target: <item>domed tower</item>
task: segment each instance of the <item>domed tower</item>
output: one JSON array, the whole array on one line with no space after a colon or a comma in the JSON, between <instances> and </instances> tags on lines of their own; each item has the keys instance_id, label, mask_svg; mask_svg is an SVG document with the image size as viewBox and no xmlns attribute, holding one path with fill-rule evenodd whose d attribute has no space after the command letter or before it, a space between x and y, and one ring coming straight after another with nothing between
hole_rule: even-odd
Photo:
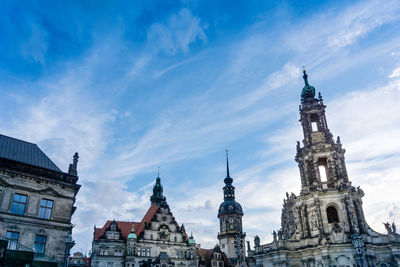
<instances>
[{"instance_id":1,"label":"domed tower","mask_svg":"<svg viewBox=\"0 0 400 267\"><path fill-rule=\"evenodd\" d=\"M242 221L243 211L241 205L235 201L235 188L232 184L233 180L230 176L229 171L228 151L226 150L227 175L224 181L225 185L223 188L224 196L224 200L221 204L218 211L218 216L220 223L220 232L218 235L219 242L221 250L225 253L232 265L241 266L245 264L245 249L244 244L245 234L242 229Z\"/></svg>"}]
</instances>

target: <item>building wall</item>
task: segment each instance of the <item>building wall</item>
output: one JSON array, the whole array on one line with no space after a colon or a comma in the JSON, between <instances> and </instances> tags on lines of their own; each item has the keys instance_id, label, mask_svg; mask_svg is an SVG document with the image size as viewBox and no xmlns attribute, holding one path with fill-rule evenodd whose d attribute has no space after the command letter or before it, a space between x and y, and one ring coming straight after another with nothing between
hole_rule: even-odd
<instances>
[{"instance_id":1,"label":"building wall","mask_svg":"<svg viewBox=\"0 0 400 267\"><path fill-rule=\"evenodd\" d=\"M19 232L19 238L18 242L29 249L33 249L36 235L46 236L45 255L53 259L62 264L64 260L66 245L66 238L71 229L71 218L76 194L80 186L56 181L45 177L31 176L13 173L3 170L0 173L0 235L6 236L7 231ZM16 193L27 196L24 213L22 216L11 213L13 198ZM42 199L52 200L53 202L50 219L45 219L39 218L40 205Z\"/></svg>"}]
</instances>

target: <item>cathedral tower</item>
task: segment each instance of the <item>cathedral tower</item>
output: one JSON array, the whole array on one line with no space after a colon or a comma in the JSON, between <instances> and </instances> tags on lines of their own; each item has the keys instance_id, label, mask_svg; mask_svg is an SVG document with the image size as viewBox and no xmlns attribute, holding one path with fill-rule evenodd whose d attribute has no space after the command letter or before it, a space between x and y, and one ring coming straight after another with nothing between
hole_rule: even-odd
<instances>
[{"instance_id":1,"label":"cathedral tower","mask_svg":"<svg viewBox=\"0 0 400 267\"><path fill-rule=\"evenodd\" d=\"M223 187L224 199L219 208L218 212L218 216L220 223L220 232L218 235L219 242L221 250L225 253L232 264L239 266L245 265L245 251L244 244L245 234L242 229L242 219L243 213L241 205L235 201L235 188L232 184L233 180L230 176L229 169L228 152L226 149L226 160L227 174L224 180L225 186Z\"/></svg>"},{"instance_id":2,"label":"cathedral tower","mask_svg":"<svg viewBox=\"0 0 400 267\"><path fill-rule=\"evenodd\" d=\"M298 163L301 178L302 188L302 195L320 189L326 189L337 188L341 186L350 186L347 174L344 157L345 150L342 147L339 136L335 142L328 127L325 112L325 107L321 94L319 92L318 100L315 96L315 88L308 83L308 77L305 70L303 77L305 84L301 95L300 116L300 120L303 130L304 137L303 142L303 147L300 149L300 142L297 143L297 153L295 158Z\"/></svg>"},{"instance_id":3,"label":"cathedral tower","mask_svg":"<svg viewBox=\"0 0 400 267\"><path fill-rule=\"evenodd\" d=\"M309 84L305 69L303 77L305 84L301 94L300 121L303 131L303 138L302 145L297 141L297 151L295 159L299 167L301 183L300 194L287 193L283 203L281 219L281 228L277 233L273 230L273 239L271 243L261 245L257 236L255 240L255 250L248 250L249 260L249 266L308 266L400 266L400 236L396 231L395 224L384 223L389 234L385 235L375 232L366 222L363 209L363 200L364 192L358 187L354 187L348 177L344 156L345 152L338 136L336 142L329 129L325 112L325 107L321 94L316 97L315 88Z\"/></svg>"}]
</instances>

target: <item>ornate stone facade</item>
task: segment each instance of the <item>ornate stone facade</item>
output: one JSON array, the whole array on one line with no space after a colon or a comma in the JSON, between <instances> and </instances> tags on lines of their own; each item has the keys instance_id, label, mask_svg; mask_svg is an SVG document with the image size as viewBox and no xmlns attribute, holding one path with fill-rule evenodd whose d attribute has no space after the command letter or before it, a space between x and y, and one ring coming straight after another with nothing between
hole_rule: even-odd
<instances>
[{"instance_id":1,"label":"ornate stone facade","mask_svg":"<svg viewBox=\"0 0 400 267\"><path fill-rule=\"evenodd\" d=\"M101 228L95 228L92 249L91 261L93 267L128 267L151 266L158 267L189 266L197 266L198 260L195 241L192 236L188 236L183 225L178 225L164 197L160 177L157 177L151 198L151 205L144 217L140 222L131 222L109 221Z\"/></svg>"},{"instance_id":2,"label":"ornate stone facade","mask_svg":"<svg viewBox=\"0 0 400 267\"><path fill-rule=\"evenodd\" d=\"M6 253L2 253L4 259L12 260L12 255L18 253L33 254L33 263L46 261L49 266L63 266L73 241L69 238L72 230L71 217L76 209L74 205L76 196L80 187L77 183L78 179L77 170L78 154L76 153L67 173L61 171L43 152L37 145L2 135L0 136L0 238L8 240L8 249ZM16 264L5 262L6 266L16 266ZM24 262L24 264L32 264L32 262Z\"/></svg>"},{"instance_id":3,"label":"ornate stone facade","mask_svg":"<svg viewBox=\"0 0 400 267\"><path fill-rule=\"evenodd\" d=\"M228 259L231 266L239 266L246 265L245 258L245 250L244 241L246 236L242 228L242 221L243 211L241 205L235 201L235 188L232 184L233 180L230 176L229 170L228 153L227 156L227 177L224 179L225 185L223 189L224 195L224 200L221 204L218 211L218 216L220 223L220 231L218 235L219 244L222 252L225 254Z\"/></svg>"},{"instance_id":4,"label":"ornate stone facade","mask_svg":"<svg viewBox=\"0 0 400 267\"><path fill-rule=\"evenodd\" d=\"M373 231L366 221L362 206L364 193L361 188L352 186L347 174L344 156L345 152L343 148L339 136L335 142L328 127L325 112L325 107L321 94L315 99L315 88L308 84L307 75L304 70L305 87L303 88L300 109L300 121L303 128L304 139L302 147L297 141L297 153L295 158L299 168L302 187L299 195L285 193L286 197L283 204L281 228L277 235L274 231L274 239L272 243L261 245L255 241L254 250L248 250L248 261L250 266L378 266L383 267L400 266L400 235L396 232L395 225L385 224L389 234L385 235Z\"/></svg>"}]
</instances>

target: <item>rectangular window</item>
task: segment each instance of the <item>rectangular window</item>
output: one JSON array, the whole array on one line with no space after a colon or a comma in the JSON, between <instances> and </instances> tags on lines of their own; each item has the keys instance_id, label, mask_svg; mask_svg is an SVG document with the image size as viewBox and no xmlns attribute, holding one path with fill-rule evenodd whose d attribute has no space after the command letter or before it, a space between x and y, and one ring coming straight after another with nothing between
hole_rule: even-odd
<instances>
[{"instance_id":1,"label":"rectangular window","mask_svg":"<svg viewBox=\"0 0 400 267\"><path fill-rule=\"evenodd\" d=\"M27 199L27 197L26 195L16 194L18 193L14 194L14 198L11 210L11 213L19 215L23 215L24 213L26 203Z\"/></svg>"},{"instance_id":2,"label":"rectangular window","mask_svg":"<svg viewBox=\"0 0 400 267\"><path fill-rule=\"evenodd\" d=\"M52 209L53 205L53 201L52 200L42 199L41 202L39 216L39 218L48 219L50 219Z\"/></svg>"},{"instance_id":3,"label":"rectangular window","mask_svg":"<svg viewBox=\"0 0 400 267\"><path fill-rule=\"evenodd\" d=\"M119 249L117 250L115 250L114 255L117 256L123 256L123 250Z\"/></svg>"},{"instance_id":4,"label":"rectangular window","mask_svg":"<svg viewBox=\"0 0 400 267\"><path fill-rule=\"evenodd\" d=\"M146 254L147 252L146 256L149 257L150 257L150 248L149 248L145 251L147 251Z\"/></svg>"},{"instance_id":5,"label":"rectangular window","mask_svg":"<svg viewBox=\"0 0 400 267\"><path fill-rule=\"evenodd\" d=\"M42 255L45 251L45 249L47 238L46 236L38 235L36 235L35 237L34 246L34 250L38 253L42 253Z\"/></svg>"},{"instance_id":6,"label":"rectangular window","mask_svg":"<svg viewBox=\"0 0 400 267\"><path fill-rule=\"evenodd\" d=\"M326 174L326 170L325 166L321 165L319 166L318 167L319 171L321 180L321 182L326 182L327 180Z\"/></svg>"},{"instance_id":7,"label":"rectangular window","mask_svg":"<svg viewBox=\"0 0 400 267\"><path fill-rule=\"evenodd\" d=\"M318 130L317 122L311 122L312 130L313 132L317 132Z\"/></svg>"},{"instance_id":8,"label":"rectangular window","mask_svg":"<svg viewBox=\"0 0 400 267\"><path fill-rule=\"evenodd\" d=\"M7 231L6 236L7 241L8 239L8 247L6 247L10 250L17 250L18 241L19 237L19 232L17 232Z\"/></svg>"}]
</instances>

